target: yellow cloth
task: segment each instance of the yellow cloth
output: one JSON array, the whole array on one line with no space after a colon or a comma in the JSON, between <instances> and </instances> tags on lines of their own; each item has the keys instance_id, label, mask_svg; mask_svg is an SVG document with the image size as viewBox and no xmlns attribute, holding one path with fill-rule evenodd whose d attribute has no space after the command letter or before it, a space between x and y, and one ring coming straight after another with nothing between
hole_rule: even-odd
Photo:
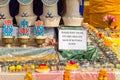
<instances>
[{"instance_id":1,"label":"yellow cloth","mask_svg":"<svg viewBox=\"0 0 120 80\"><path fill-rule=\"evenodd\" d=\"M89 16L90 18L89 13L89 8L90 10L89 5L89 1L85 1L84 4L84 11L83 15L84 17L84 21L85 23L89 23Z\"/></svg>"},{"instance_id":2,"label":"yellow cloth","mask_svg":"<svg viewBox=\"0 0 120 80\"><path fill-rule=\"evenodd\" d=\"M90 24L96 27L104 28L108 26L107 25L104 21L103 23L103 17L106 15L114 15L117 19L117 21L115 22L113 22L112 26L118 26L117 30L118 29L120 29L120 0L90 0Z\"/></svg>"}]
</instances>

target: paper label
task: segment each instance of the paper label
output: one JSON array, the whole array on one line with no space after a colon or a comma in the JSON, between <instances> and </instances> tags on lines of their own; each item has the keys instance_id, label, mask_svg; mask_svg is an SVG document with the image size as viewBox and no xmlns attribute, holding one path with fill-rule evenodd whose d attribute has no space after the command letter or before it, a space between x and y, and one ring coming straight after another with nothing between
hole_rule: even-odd
<instances>
[{"instance_id":1,"label":"paper label","mask_svg":"<svg viewBox=\"0 0 120 80\"><path fill-rule=\"evenodd\" d=\"M64 30L60 29L59 32L59 50L86 50L87 48L87 31L85 30Z\"/></svg>"}]
</instances>

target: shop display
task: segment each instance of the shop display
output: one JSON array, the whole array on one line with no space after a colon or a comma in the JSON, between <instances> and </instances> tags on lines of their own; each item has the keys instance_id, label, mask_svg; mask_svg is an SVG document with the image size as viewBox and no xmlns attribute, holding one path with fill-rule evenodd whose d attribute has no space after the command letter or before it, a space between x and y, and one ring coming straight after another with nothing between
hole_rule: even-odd
<instances>
[{"instance_id":1,"label":"shop display","mask_svg":"<svg viewBox=\"0 0 120 80\"><path fill-rule=\"evenodd\" d=\"M115 80L119 80L119 75L118 71L120 70L120 53L119 49L120 45L119 39L120 41L119 23L118 25L119 19L116 15L112 15L113 13L108 14L104 14L107 10L108 11L113 11L113 9L110 5L109 7L104 5L97 7L93 4L98 2L97 1L91 0L90 1L90 5L91 7L89 8L90 14L90 20L87 21L91 23L89 24L84 22L86 22L88 18L87 14L83 16L85 17L86 15L86 19L83 23L83 17L80 15L79 10L79 5L81 4L81 0L66 0L63 2L66 9L65 10L65 14L63 15L58 15L59 12L58 9L59 0L41 0L41 3L43 3L43 14L39 17L40 21L34 13L33 6L34 1L32 0L17 0L20 6L19 7L19 15L15 16L17 24L17 26L12 24L14 24L14 22L9 13L9 9L8 4L11 0L0 0L0 26L4 26L0 29L2 33L1 36L2 44L0 44L0 80L9 80L8 76L12 80L48 80L46 79L55 80L55 79L62 80ZM57 47L58 49L57 35L54 30L55 29L51 27L63 27L66 31L68 28L71 30L86 30L87 32L87 43L85 39L85 41L87 44L87 50L58 50ZM98 14L102 14L102 20L98 17L97 18L101 21L99 26L99 24L93 24L98 21L93 17L98 16ZM111 1L107 0L106 4L109 3L115 7L116 2L115 1ZM107 7L107 8L111 7L110 10L108 9L103 10L103 6ZM102 0L97 4L103 4ZM61 19L62 24L62 26L61 26L60 21ZM14 76L10 76L13 75L14 73ZM100 11L97 11L99 9ZM73 38L75 38L74 35Z\"/></svg>"}]
</instances>

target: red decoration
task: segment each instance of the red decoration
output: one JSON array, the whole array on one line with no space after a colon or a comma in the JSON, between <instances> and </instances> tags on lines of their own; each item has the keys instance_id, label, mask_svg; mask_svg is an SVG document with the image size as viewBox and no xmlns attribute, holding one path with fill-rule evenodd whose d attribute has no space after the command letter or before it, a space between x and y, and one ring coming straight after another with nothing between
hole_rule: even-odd
<instances>
[{"instance_id":1,"label":"red decoration","mask_svg":"<svg viewBox=\"0 0 120 80\"><path fill-rule=\"evenodd\" d=\"M46 64L42 63L44 64L39 65L42 66L46 66Z\"/></svg>"},{"instance_id":2,"label":"red decoration","mask_svg":"<svg viewBox=\"0 0 120 80\"><path fill-rule=\"evenodd\" d=\"M7 25L12 25L13 24L12 20L8 20L3 23Z\"/></svg>"},{"instance_id":3,"label":"red decoration","mask_svg":"<svg viewBox=\"0 0 120 80\"><path fill-rule=\"evenodd\" d=\"M35 26L39 26L43 25L43 22L39 20L35 22Z\"/></svg>"},{"instance_id":4,"label":"red decoration","mask_svg":"<svg viewBox=\"0 0 120 80\"><path fill-rule=\"evenodd\" d=\"M19 30L20 34L28 34L30 30L29 28L20 28Z\"/></svg>"}]
</instances>

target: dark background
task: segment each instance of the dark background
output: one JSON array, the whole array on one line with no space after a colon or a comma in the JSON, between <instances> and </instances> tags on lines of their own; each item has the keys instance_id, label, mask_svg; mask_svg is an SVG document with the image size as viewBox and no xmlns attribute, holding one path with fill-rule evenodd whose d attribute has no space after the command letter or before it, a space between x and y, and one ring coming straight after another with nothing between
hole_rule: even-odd
<instances>
[{"instance_id":1,"label":"dark background","mask_svg":"<svg viewBox=\"0 0 120 80\"><path fill-rule=\"evenodd\" d=\"M18 14L19 8L19 2L18 4L17 0L10 0L10 4L9 5L10 9L10 13L12 17L16 16ZM39 16L42 14L43 10L43 5L41 1L42 0L33 0L33 8L34 6L33 10L34 8L34 13ZM62 6L61 7L62 4L62 0L59 0L58 5L58 9L59 15L61 15L62 9L61 10Z\"/></svg>"},{"instance_id":2,"label":"dark background","mask_svg":"<svg viewBox=\"0 0 120 80\"><path fill-rule=\"evenodd\" d=\"M18 4L17 0L10 0L9 9L10 7L10 14L14 19L13 18L14 24L16 24L15 16L19 13L19 2ZM33 0L33 10L35 14L35 15L40 16L43 12L43 2L42 4L41 0ZM63 1L65 0L61 1L63 0L59 0L58 5L58 14L61 15L62 15L64 11L63 7L64 9L63 4L64 6ZM39 17L38 18L39 20Z\"/></svg>"}]
</instances>

